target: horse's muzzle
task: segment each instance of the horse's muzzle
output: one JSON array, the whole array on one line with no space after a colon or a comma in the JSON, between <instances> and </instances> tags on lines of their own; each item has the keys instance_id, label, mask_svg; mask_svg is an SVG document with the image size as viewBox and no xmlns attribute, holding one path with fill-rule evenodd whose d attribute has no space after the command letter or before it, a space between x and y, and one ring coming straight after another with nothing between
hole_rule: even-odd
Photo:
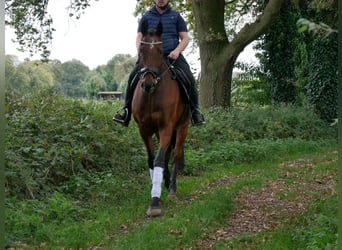
<instances>
[{"instance_id":1,"label":"horse's muzzle","mask_svg":"<svg viewBox=\"0 0 342 250\"><path fill-rule=\"evenodd\" d=\"M156 87L156 83L154 82L147 82L144 80L142 80L141 86L142 88L145 92L150 94L153 93Z\"/></svg>"},{"instance_id":2,"label":"horse's muzzle","mask_svg":"<svg viewBox=\"0 0 342 250\"><path fill-rule=\"evenodd\" d=\"M158 75L158 70L146 68L143 68L141 71L141 86L146 93L153 93L154 89L155 91L156 86L160 79L160 78ZM147 80L147 75L151 75L152 77L152 79Z\"/></svg>"}]
</instances>

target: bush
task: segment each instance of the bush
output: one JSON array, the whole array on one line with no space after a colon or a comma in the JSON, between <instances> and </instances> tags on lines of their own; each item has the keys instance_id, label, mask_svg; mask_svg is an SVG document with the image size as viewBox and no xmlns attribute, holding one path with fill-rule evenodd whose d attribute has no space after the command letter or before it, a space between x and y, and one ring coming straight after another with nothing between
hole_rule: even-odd
<instances>
[{"instance_id":1,"label":"bush","mask_svg":"<svg viewBox=\"0 0 342 250\"><path fill-rule=\"evenodd\" d=\"M15 195L22 198L38 198L44 196L46 192L51 192L66 181L84 170L93 170L98 171L111 170L114 176L129 176L140 171L139 166L144 166L145 156L144 151L140 150L142 143L134 138L138 137L136 129L132 129L124 132L120 126L115 126L111 120L113 106L109 103L93 102L84 102L80 100L74 100L61 96L54 95L53 91L49 89L21 96L12 95L8 92L7 101L8 111L6 115L8 122L6 134L6 150L5 154L6 160L6 191L11 195Z\"/></svg>"},{"instance_id":2,"label":"bush","mask_svg":"<svg viewBox=\"0 0 342 250\"><path fill-rule=\"evenodd\" d=\"M229 111L216 108L209 110L206 116L207 124L203 127L199 129L193 129L189 131L188 141L192 146L196 148L202 143L209 144L213 142L237 141L241 142L262 139L271 139L273 140L291 138L299 138L305 140L310 140L329 139L337 138L337 128L329 126L329 124L319 118L311 109L289 105L289 106L248 107L246 108L233 108Z\"/></svg>"},{"instance_id":3,"label":"bush","mask_svg":"<svg viewBox=\"0 0 342 250\"><path fill-rule=\"evenodd\" d=\"M93 191L99 180L108 186L119 187L128 183L138 174L147 171L147 158L143 143L133 121L128 129L112 122L112 116L115 110L119 108L120 103L75 100L54 94L52 89L31 92L33 93L20 96L7 92L7 111L6 115L8 123L6 134L6 156L5 190L9 196L15 196L19 199L41 199L56 191L62 191L74 196L87 198ZM234 108L229 111L217 108L208 110L206 116L207 124L201 128L190 127L186 147L186 154L187 174L196 174L200 171L206 170L208 166L223 159L229 162L239 163L257 161L268 158L271 152L275 156L285 152L292 143L299 143L305 141L319 141L336 137L336 128L330 127L309 109L291 106L274 107ZM115 197L115 188L110 190L110 196ZM118 193L117 200L123 197Z\"/></svg>"}]
</instances>

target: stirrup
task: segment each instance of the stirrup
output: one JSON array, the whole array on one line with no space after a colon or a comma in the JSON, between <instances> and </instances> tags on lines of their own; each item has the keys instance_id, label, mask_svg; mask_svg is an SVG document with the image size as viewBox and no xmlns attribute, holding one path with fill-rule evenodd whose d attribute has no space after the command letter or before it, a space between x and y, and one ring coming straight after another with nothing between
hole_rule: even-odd
<instances>
[{"instance_id":1,"label":"stirrup","mask_svg":"<svg viewBox=\"0 0 342 250\"><path fill-rule=\"evenodd\" d=\"M191 122L193 126L197 126L204 125L206 123L203 115L198 109L197 109L193 111L191 117Z\"/></svg>"},{"instance_id":2,"label":"stirrup","mask_svg":"<svg viewBox=\"0 0 342 250\"><path fill-rule=\"evenodd\" d=\"M112 119L117 122L127 127L128 125L128 110L127 108L123 108L119 110L118 110L115 115L114 115ZM122 110L123 110L123 114L118 113Z\"/></svg>"}]
</instances>

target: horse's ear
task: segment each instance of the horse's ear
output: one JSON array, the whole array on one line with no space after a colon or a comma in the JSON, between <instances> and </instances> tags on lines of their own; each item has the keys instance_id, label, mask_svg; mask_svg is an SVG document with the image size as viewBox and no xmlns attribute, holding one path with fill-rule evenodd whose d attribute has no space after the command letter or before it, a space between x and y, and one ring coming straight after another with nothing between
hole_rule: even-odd
<instances>
[{"instance_id":1,"label":"horse's ear","mask_svg":"<svg viewBox=\"0 0 342 250\"><path fill-rule=\"evenodd\" d=\"M144 37L148 32L148 20L144 20L141 25L141 32L143 35Z\"/></svg>"},{"instance_id":2,"label":"horse's ear","mask_svg":"<svg viewBox=\"0 0 342 250\"><path fill-rule=\"evenodd\" d=\"M163 29L162 22L159 22L157 28L156 34L159 36L161 36L161 35L163 31Z\"/></svg>"}]
</instances>

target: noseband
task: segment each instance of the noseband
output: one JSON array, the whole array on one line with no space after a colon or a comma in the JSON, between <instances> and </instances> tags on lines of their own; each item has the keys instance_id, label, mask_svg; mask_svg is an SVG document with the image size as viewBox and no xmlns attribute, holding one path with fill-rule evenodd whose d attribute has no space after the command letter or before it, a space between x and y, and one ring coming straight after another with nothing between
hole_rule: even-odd
<instances>
[{"instance_id":1,"label":"noseband","mask_svg":"<svg viewBox=\"0 0 342 250\"><path fill-rule=\"evenodd\" d=\"M160 67L160 68L149 68L145 67L140 70L140 80L142 81L142 85L140 86L148 93L152 93L155 89L157 84L160 80L163 74L160 73L160 72L161 66L163 62L162 60ZM141 41L141 45L142 44L150 45L150 49L153 49L154 45L161 44L162 44L162 41L152 42ZM145 77L149 74L151 74L153 78L153 80L151 84L145 84Z\"/></svg>"}]
</instances>

